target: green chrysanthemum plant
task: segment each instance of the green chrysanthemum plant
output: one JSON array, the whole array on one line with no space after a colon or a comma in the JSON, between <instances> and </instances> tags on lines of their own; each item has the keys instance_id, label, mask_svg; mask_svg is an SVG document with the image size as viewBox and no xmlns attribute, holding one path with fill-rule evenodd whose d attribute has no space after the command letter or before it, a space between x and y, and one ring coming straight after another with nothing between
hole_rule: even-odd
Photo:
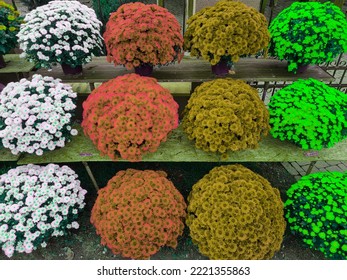
<instances>
[{"instance_id":1,"label":"green chrysanthemum plant","mask_svg":"<svg viewBox=\"0 0 347 280\"><path fill-rule=\"evenodd\" d=\"M331 147L347 137L347 95L317 80L311 78L306 80L299 80L278 91L271 98L269 105L271 133L273 137L282 140L287 140L292 142L299 146L304 150L318 150Z\"/></svg>"},{"instance_id":2,"label":"green chrysanthemum plant","mask_svg":"<svg viewBox=\"0 0 347 280\"><path fill-rule=\"evenodd\" d=\"M336 172L323 172L308 175L303 177L287 191L288 198L285 204L285 213L290 228L293 233L302 237L304 242L311 248L321 251L327 258L336 259L347 259L347 174Z\"/></svg>"},{"instance_id":3,"label":"green chrysanthemum plant","mask_svg":"<svg viewBox=\"0 0 347 280\"><path fill-rule=\"evenodd\" d=\"M292 71L295 73L300 65L318 64L333 61L339 54L347 52L347 22L346 17L339 7L328 1L324 3L314 2L295 2L281 12L271 23L269 29L271 36L269 50L269 54L275 56L279 59L288 61L288 71Z\"/></svg>"}]
</instances>

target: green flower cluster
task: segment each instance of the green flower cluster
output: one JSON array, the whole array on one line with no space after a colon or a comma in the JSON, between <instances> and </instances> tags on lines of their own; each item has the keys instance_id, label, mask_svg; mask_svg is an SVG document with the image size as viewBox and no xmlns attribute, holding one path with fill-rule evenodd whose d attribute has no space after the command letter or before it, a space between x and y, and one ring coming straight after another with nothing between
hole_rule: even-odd
<instances>
[{"instance_id":1,"label":"green flower cluster","mask_svg":"<svg viewBox=\"0 0 347 280\"><path fill-rule=\"evenodd\" d=\"M316 249L324 253L326 257L334 259L347 259L347 174L336 172L314 173L303 177L287 191L288 198L284 205L288 223L292 232L302 237L304 242L312 248Z\"/></svg>"},{"instance_id":2,"label":"green flower cluster","mask_svg":"<svg viewBox=\"0 0 347 280\"><path fill-rule=\"evenodd\" d=\"M291 141L305 150L312 149L318 150L330 147L347 137L347 95L317 80L311 78L306 80L299 80L278 91L275 95L272 96L269 105L271 133L275 138Z\"/></svg>"},{"instance_id":3,"label":"green flower cluster","mask_svg":"<svg viewBox=\"0 0 347 280\"><path fill-rule=\"evenodd\" d=\"M21 23L23 23L23 18L19 16L19 12L15 10L13 6L6 3L0 0L0 56L7 53L17 45L17 39L16 34L18 33Z\"/></svg>"},{"instance_id":4,"label":"green flower cluster","mask_svg":"<svg viewBox=\"0 0 347 280\"><path fill-rule=\"evenodd\" d=\"M200 252L212 259L269 259L273 257L274 253L280 249L286 224L284 217L283 206L278 189L272 187L266 179L241 165L227 165L214 168L193 186L188 198L188 215L186 220L193 242L198 245Z\"/></svg>"},{"instance_id":5,"label":"green flower cluster","mask_svg":"<svg viewBox=\"0 0 347 280\"><path fill-rule=\"evenodd\" d=\"M299 65L318 64L332 61L337 55L347 52L347 21L345 16L339 7L328 1L324 3L314 2L295 2L287 8L282 11L271 23L269 29L271 36L269 51L270 54L282 60L284 59L288 61L288 71L292 71L295 73Z\"/></svg>"},{"instance_id":6,"label":"green flower cluster","mask_svg":"<svg viewBox=\"0 0 347 280\"><path fill-rule=\"evenodd\" d=\"M218 152L225 156L228 150L235 151L251 148L256 148L262 136L268 135L269 127L269 114L264 104L259 97L257 90L253 88L241 80L227 79L215 79L215 80L204 83L195 89L189 100L184 112L184 117L182 122L183 128L187 134L190 140L194 140L197 148L202 149L207 152Z\"/></svg>"},{"instance_id":7,"label":"green flower cluster","mask_svg":"<svg viewBox=\"0 0 347 280\"><path fill-rule=\"evenodd\" d=\"M268 45L270 39L270 35L267 26L267 21L264 15L259 12L255 9L246 5L242 2L230 0L221 0L213 6L204 8L189 18L187 23L188 27L184 35L185 44L184 49L190 52L191 56L201 56L213 65L217 64L222 59L237 62L240 56L256 54Z\"/></svg>"}]
</instances>

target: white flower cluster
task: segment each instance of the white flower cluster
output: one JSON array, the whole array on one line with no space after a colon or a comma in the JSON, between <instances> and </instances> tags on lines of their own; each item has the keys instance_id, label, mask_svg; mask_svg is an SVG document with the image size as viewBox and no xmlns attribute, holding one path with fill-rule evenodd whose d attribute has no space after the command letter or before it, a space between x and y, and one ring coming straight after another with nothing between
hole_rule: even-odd
<instances>
[{"instance_id":1,"label":"white flower cluster","mask_svg":"<svg viewBox=\"0 0 347 280\"><path fill-rule=\"evenodd\" d=\"M51 68L52 63L64 63L73 66L82 65L90 61L93 55L97 55L101 52L103 39L100 33L102 24L97 18L94 10L86 6L77 1L52 1L45 5L41 6L29 12L25 18L25 23L21 25L20 31L17 35L20 48L24 51L21 56L26 57L31 61L38 63L43 67Z\"/></svg>"},{"instance_id":2,"label":"white flower cluster","mask_svg":"<svg viewBox=\"0 0 347 280\"><path fill-rule=\"evenodd\" d=\"M6 256L11 257L15 251L22 253L30 253L40 245L45 248L46 242L51 236L63 236L68 228L79 228L79 224L75 220L78 214L85 206L84 199L87 191L81 188L77 175L72 169L67 166L59 166L54 164L50 164L46 166L41 166L31 164L17 167L0 176L0 245Z\"/></svg>"},{"instance_id":3,"label":"white flower cluster","mask_svg":"<svg viewBox=\"0 0 347 280\"><path fill-rule=\"evenodd\" d=\"M18 82L11 82L4 88L0 94L0 139L3 146L10 149L13 154L17 154L20 152L35 153L41 156L45 150L53 150L57 147L64 147L66 142L70 141L72 135L77 135L77 130L71 128L71 120L73 112L76 107L75 102L77 95L72 89L70 85L63 84L60 79L56 79L35 74L31 81L26 79L22 79Z\"/></svg>"}]
</instances>

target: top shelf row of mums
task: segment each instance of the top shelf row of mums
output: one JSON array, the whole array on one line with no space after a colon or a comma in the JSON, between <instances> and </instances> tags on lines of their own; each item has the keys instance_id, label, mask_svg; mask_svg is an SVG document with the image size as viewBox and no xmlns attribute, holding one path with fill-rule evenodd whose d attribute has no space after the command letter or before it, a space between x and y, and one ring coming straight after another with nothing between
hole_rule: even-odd
<instances>
[{"instance_id":1,"label":"top shelf row of mums","mask_svg":"<svg viewBox=\"0 0 347 280\"><path fill-rule=\"evenodd\" d=\"M309 65L332 61L336 56L347 51L347 20L341 9L330 2L323 3L315 2L295 2L289 7L283 10L271 23L269 27L265 16L255 9L237 1L221 0L213 6L207 7L189 18L185 35L181 35L181 27L174 15L166 9L154 4L147 5L139 2L124 4L111 14L105 27L97 18L94 10L76 1L52 1L29 12L24 19L9 5L0 1L0 36L5 39L0 41L0 68L4 66L4 61L1 57L18 43L23 52L22 56L35 63L37 68L50 68L56 64L61 64L65 74L77 74L82 72L82 65L91 61L93 56L101 56L105 46L108 62L125 66L128 70L135 69L136 73L148 76L152 75L153 66L162 66L181 61L185 50L193 57L201 57L211 65L213 73L219 76L227 75L240 57L266 53L288 62L288 70L295 73ZM103 28L105 32L101 35Z\"/></svg>"}]
</instances>

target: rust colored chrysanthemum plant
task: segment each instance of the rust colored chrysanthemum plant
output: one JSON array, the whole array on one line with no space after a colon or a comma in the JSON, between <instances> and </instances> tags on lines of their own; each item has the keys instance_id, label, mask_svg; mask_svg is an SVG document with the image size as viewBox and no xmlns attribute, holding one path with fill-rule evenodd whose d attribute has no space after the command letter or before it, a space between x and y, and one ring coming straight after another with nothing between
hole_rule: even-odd
<instances>
[{"instance_id":1,"label":"rust colored chrysanthemum plant","mask_svg":"<svg viewBox=\"0 0 347 280\"><path fill-rule=\"evenodd\" d=\"M106 29L104 36L107 52L107 58L109 62L114 62L115 65L123 65L129 70L137 67L141 65L166 65L173 62L182 60L183 54L183 38L180 25L174 15L164 8L154 4L147 5L138 2L121 5L116 12L112 13L106 25Z\"/></svg>"},{"instance_id":2,"label":"rust colored chrysanthemum plant","mask_svg":"<svg viewBox=\"0 0 347 280\"><path fill-rule=\"evenodd\" d=\"M182 235L186 213L186 205L183 197L175 187L172 182L167 179L165 172L148 170L143 171L132 169L118 172L108 183L106 187L100 190L91 215L91 222L95 227L97 232L101 237L101 243L111 249L114 254L121 254L123 257L135 259L148 259L152 255L159 251L161 247L166 246L176 248L178 236Z\"/></svg>"},{"instance_id":3,"label":"rust colored chrysanthemum plant","mask_svg":"<svg viewBox=\"0 0 347 280\"><path fill-rule=\"evenodd\" d=\"M134 74L128 74L116 78L104 83L93 91L83 105L83 120L82 125L84 132L93 142L101 153L110 157L111 159L116 160L120 157L130 161L140 161L143 154L156 151L161 142L166 141L167 136L170 131L178 127L178 105L174 100L169 91L158 84L154 78L144 77Z\"/></svg>"}]
</instances>

